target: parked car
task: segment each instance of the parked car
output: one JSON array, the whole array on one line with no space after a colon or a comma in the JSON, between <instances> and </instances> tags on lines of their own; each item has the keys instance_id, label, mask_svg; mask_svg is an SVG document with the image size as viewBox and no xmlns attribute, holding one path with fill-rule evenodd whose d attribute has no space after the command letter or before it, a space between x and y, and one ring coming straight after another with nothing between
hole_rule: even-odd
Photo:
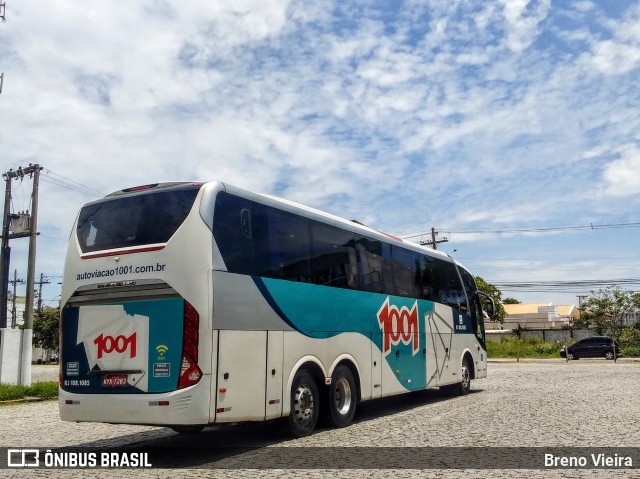
<instances>
[{"instance_id":1,"label":"parked car","mask_svg":"<svg viewBox=\"0 0 640 479\"><path fill-rule=\"evenodd\" d=\"M573 344L567 347L563 347L560 352L560 357L566 357L568 352L568 359L593 358L603 357L609 360L614 359L614 342L612 338L607 336L595 336L580 340ZM619 344L615 341L615 353L616 357L620 356L620 351Z\"/></svg>"}]
</instances>

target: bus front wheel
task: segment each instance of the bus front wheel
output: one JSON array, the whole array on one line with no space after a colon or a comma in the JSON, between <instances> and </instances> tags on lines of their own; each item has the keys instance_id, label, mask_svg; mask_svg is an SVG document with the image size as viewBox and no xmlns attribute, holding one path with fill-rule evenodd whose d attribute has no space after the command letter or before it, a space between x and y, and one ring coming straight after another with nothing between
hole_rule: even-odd
<instances>
[{"instance_id":1,"label":"bus front wheel","mask_svg":"<svg viewBox=\"0 0 640 479\"><path fill-rule=\"evenodd\" d=\"M444 391L446 394L457 395L464 395L469 394L471 387L471 382L472 374L469 360L466 356L462 361L460 369L460 381L456 383L448 385L442 386L440 389Z\"/></svg>"},{"instance_id":2,"label":"bus front wheel","mask_svg":"<svg viewBox=\"0 0 640 479\"><path fill-rule=\"evenodd\" d=\"M461 372L461 381L458 385L459 389L459 394L464 395L469 394L471 387L471 367L469 363L469 360L465 357L462 362L461 369L460 374Z\"/></svg>"},{"instance_id":3,"label":"bus front wheel","mask_svg":"<svg viewBox=\"0 0 640 479\"><path fill-rule=\"evenodd\" d=\"M304 369L297 372L294 378L291 391L291 410L288 418L290 430L295 437L302 437L310 435L316 426L319 414L319 394L317 385L310 373Z\"/></svg>"},{"instance_id":4,"label":"bus front wheel","mask_svg":"<svg viewBox=\"0 0 640 479\"><path fill-rule=\"evenodd\" d=\"M345 427L351 424L356 411L357 398L356 383L352 372L348 366L340 365L335 370L332 376L331 384L328 389L327 400L324 415L324 422L335 427Z\"/></svg>"}]
</instances>

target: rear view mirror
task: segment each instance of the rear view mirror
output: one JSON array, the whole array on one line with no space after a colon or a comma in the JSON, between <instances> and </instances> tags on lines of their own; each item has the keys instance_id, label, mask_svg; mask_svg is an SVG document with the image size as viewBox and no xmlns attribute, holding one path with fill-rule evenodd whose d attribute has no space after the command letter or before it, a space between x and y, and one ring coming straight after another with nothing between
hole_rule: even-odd
<instances>
[{"instance_id":1,"label":"rear view mirror","mask_svg":"<svg viewBox=\"0 0 640 479\"><path fill-rule=\"evenodd\" d=\"M490 318L495 314L495 304L493 300L490 296L485 293L481 291L476 291L483 309Z\"/></svg>"}]
</instances>

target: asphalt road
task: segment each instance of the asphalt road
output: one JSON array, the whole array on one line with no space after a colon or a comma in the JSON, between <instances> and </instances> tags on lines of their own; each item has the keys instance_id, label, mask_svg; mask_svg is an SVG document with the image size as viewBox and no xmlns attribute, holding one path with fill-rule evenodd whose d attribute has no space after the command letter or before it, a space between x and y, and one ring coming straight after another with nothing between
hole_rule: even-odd
<instances>
[{"instance_id":1,"label":"asphalt road","mask_svg":"<svg viewBox=\"0 0 640 479\"><path fill-rule=\"evenodd\" d=\"M320 429L311 437L291 440L281 422L208 428L196 435L179 435L168 429L152 427L60 422L56 402L47 402L0 406L0 435L3 447L32 448L88 447L99 452L128 447L127 451L151 451L157 466L180 462L180 469L145 468L125 471L117 469L0 470L0 477L186 477L266 477L302 475L306 478L325 477L506 477L640 477L640 457L633 456L634 468L607 469L550 469L544 465L544 453L559 457L600 455L624 458L640 448L640 362L595 360L553 361L490 362L489 378L473 382L472 394L462 397L449 397L437 391L428 391L360 404L354 424L344 429ZM56 367L34 365L34 374L46 380L50 374L56 375Z\"/></svg>"}]
</instances>

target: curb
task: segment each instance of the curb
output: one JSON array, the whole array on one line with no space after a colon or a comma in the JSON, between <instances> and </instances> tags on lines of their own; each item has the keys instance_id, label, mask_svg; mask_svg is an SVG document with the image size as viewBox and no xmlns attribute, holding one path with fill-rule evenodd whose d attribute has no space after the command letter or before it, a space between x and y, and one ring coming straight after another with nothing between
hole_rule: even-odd
<instances>
[{"instance_id":1,"label":"curb","mask_svg":"<svg viewBox=\"0 0 640 479\"><path fill-rule=\"evenodd\" d=\"M567 361L563 358L520 358L519 360L516 358L488 358L486 362L495 364L502 363L558 363L573 362L571 361ZM601 361L610 362L614 364L619 363L640 363L640 358L618 358L616 362L607 360L603 358L585 358L579 360L584 362Z\"/></svg>"},{"instance_id":2,"label":"curb","mask_svg":"<svg viewBox=\"0 0 640 479\"><path fill-rule=\"evenodd\" d=\"M58 397L52 398L43 398L31 396L22 398L0 401L0 407L5 406L16 404L35 403L40 402L51 401L56 400L57 402Z\"/></svg>"}]
</instances>

